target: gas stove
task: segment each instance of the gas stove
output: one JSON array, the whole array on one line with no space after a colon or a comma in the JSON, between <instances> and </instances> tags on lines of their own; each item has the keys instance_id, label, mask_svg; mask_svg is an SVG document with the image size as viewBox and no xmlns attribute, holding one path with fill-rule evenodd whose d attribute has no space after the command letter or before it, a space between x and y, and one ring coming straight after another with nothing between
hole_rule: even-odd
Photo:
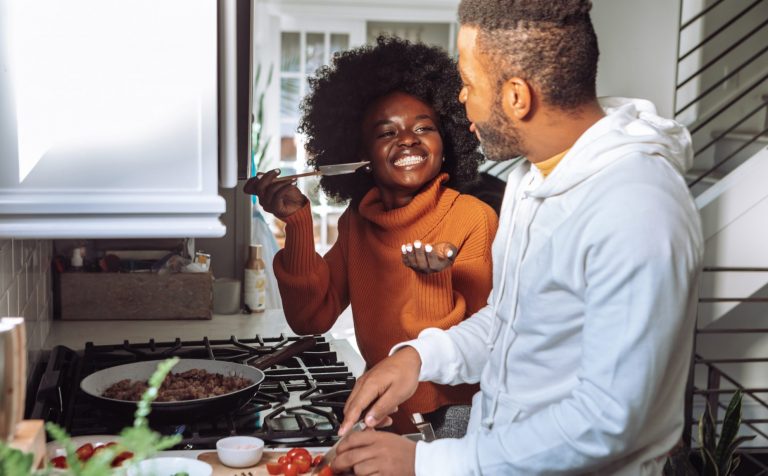
<instances>
[{"instance_id":1,"label":"gas stove","mask_svg":"<svg viewBox=\"0 0 768 476\"><path fill-rule=\"evenodd\" d=\"M341 420L344 404L356 381L345 363L339 361L323 336L317 336L317 345L284 363L264 370L266 377L255 396L242 408L220 415L196 415L193 420L171 425L149 421L153 429L165 435L180 434L183 439L176 449L214 449L216 440L229 435L254 435L275 446L326 446L333 443ZM79 387L81 380L95 371L132 362L163 359L173 356L184 358L213 359L247 364L255 359L285 347L300 338L280 335L276 337L231 338L227 340L203 340L155 342L152 338L146 342L128 342L112 345L95 345L89 341L82 350L74 350L64 346L55 346L34 381L39 381L37 387L31 389L35 401L30 403L30 418L52 421L62 426L73 436L119 433L122 428L131 424L132 416L109 413L91 400Z\"/></svg>"}]
</instances>

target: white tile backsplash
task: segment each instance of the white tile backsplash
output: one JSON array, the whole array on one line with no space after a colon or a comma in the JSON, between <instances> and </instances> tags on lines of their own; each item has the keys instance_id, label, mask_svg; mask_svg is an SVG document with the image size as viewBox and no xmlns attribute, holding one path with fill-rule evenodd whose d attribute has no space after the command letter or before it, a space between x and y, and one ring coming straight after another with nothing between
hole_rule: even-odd
<instances>
[{"instance_id":1,"label":"white tile backsplash","mask_svg":"<svg viewBox=\"0 0 768 476\"><path fill-rule=\"evenodd\" d=\"M10 314L9 309L9 300L8 296L10 292L7 291L0 293L0 316L7 316Z\"/></svg>"},{"instance_id":2,"label":"white tile backsplash","mask_svg":"<svg viewBox=\"0 0 768 476\"><path fill-rule=\"evenodd\" d=\"M0 239L0 317L24 317L27 330L27 341L29 353L29 367L30 371L35 367L48 334L52 317L52 290L50 264L52 253L52 242L45 240L30 240Z\"/></svg>"},{"instance_id":3,"label":"white tile backsplash","mask_svg":"<svg viewBox=\"0 0 768 476\"><path fill-rule=\"evenodd\" d=\"M9 302L9 307L8 316L15 317L20 317L20 311L18 293L18 285L17 281L18 277L10 276L10 287L8 288Z\"/></svg>"},{"instance_id":4,"label":"white tile backsplash","mask_svg":"<svg viewBox=\"0 0 768 476\"><path fill-rule=\"evenodd\" d=\"M10 240L0 240L0 293L5 293L9 287L12 274L11 272L6 273L5 270L12 270L12 256L13 258L12 244Z\"/></svg>"}]
</instances>

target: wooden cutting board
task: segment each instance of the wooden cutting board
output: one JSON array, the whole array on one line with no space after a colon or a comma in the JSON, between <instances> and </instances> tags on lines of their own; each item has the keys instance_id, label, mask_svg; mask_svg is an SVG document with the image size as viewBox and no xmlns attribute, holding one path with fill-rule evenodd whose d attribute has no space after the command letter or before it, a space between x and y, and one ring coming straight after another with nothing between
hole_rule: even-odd
<instances>
[{"instance_id":1,"label":"wooden cutting board","mask_svg":"<svg viewBox=\"0 0 768 476\"><path fill-rule=\"evenodd\" d=\"M0 440L4 441L10 439L15 433L17 424L23 419L24 415L26 388L26 361L27 357L24 318L5 318L0 319L0 357L0 363L3 367L0 373L0 424Z\"/></svg>"},{"instance_id":2,"label":"wooden cutting board","mask_svg":"<svg viewBox=\"0 0 768 476\"><path fill-rule=\"evenodd\" d=\"M25 453L32 453L34 456L32 468L40 468L46 454L46 435L43 420L22 420L16 426L15 433L9 443L10 447L20 450Z\"/></svg>"},{"instance_id":3,"label":"wooden cutting board","mask_svg":"<svg viewBox=\"0 0 768 476\"><path fill-rule=\"evenodd\" d=\"M211 465L213 469L213 476L242 476L243 473L247 476L265 476L269 474L266 468L266 464L270 462L277 462L278 458L286 454L291 448L283 448L279 449L265 449L263 456L259 463L254 466L243 468L234 468L226 466L219 460L215 451L202 453L198 455L198 459ZM310 452L313 458L318 454L322 455L331 448L307 448Z\"/></svg>"}]
</instances>

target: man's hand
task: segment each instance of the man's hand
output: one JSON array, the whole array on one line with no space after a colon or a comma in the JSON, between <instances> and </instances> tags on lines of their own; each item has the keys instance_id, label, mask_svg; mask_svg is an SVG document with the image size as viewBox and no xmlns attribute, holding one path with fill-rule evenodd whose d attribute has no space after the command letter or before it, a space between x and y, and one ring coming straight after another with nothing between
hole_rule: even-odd
<instances>
[{"instance_id":1,"label":"man's hand","mask_svg":"<svg viewBox=\"0 0 768 476\"><path fill-rule=\"evenodd\" d=\"M412 347L404 347L391 356L383 360L359 378L346 403L344 411L344 419L339 431L339 435L344 435L362 416L363 411L370 407L365 416L365 424L371 429L391 422L388 416L396 411L398 405L413 395L418 387L418 379L421 367L421 359L417 351Z\"/></svg>"},{"instance_id":2,"label":"man's hand","mask_svg":"<svg viewBox=\"0 0 768 476\"><path fill-rule=\"evenodd\" d=\"M279 170L273 170L264 174L260 174L249 179L244 186L244 192L249 194L258 196L259 202L263 209L280 219L284 219L296 212L305 205L307 199L295 185L295 181L284 181L274 182L279 174Z\"/></svg>"},{"instance_id":3,"label":"man's hand","mask_svg":"<svg viewBox=\"0 0 768 476\"><path fill-rule=\"evenodd\" d=\"M352 471L356 476L368 475L391 476L411 476L415 474L415 463L416 443L404 437L391 433L368 430L362 432L351 434L340 443L337 449L337 454L332 463L331 468L337 473Z\"/></svg>"},{"instance_id":4,"label":"man's hand","mask_svg":"<svg viewBox=\"0 0 768 476\"><path fill-rule=\"evenodd\" d=\"M429 274L439 272L453 264L457 254L457 248L452 244L448 242L442 242L434 244L424 244L417 240L412 244L410 243L402 245L402 258L405 265L420 273Z\"/></svg>"}]
</instances>

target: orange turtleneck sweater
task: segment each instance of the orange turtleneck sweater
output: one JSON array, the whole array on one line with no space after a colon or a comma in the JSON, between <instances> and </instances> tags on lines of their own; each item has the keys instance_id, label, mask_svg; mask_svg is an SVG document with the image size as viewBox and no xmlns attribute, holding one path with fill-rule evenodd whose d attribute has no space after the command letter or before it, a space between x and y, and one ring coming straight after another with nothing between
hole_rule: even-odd
<instances>
[{"instance_id":1,"label":"orange turtleneck sweater","mask_svg":"<svg viewBox=\"0 0 768 476\"><path fill-rule=\"evenodd\" d=\"M385 211L378 188L371 189L356 208L350 206L340 218L338 240L323 258L314 251L313 226L309 204L286 219L286 244L274 259L274 267L288 324L298 334L314 334L328 331L346 306L351 303L356 336L359 348L369 368L385 358L395 344L415 338L424 329L430 327L448 328L468 317L485 305L492 285L491 248L498 222L492 209L477 199L443 186L448 174L441 174L404 207ZM405 418L415 412L427 413L449 404L469 404L477 385L447 386L421 382L415 395L403 404L395 418L395 430L409 429ZM400 246L417 240L427 243L452 242L459 250L452 266L441 272L427 275L413 271L402 263Z\"/></svg>"}]
</instances>

